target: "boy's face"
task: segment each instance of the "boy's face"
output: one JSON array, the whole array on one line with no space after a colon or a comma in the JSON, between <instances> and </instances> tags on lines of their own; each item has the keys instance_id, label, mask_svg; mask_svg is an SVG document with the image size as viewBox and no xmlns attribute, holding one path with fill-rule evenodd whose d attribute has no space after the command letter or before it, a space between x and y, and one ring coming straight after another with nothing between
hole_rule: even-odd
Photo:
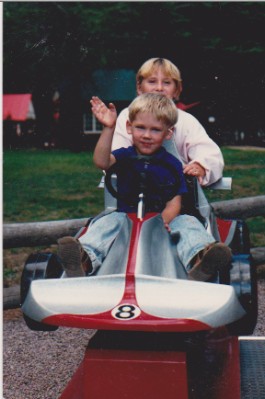
<instances>
[{"instance_id":1,"label":"boy's face","mask_svg":"<svg viewBox=\"0 0 265 399\"><path fill-rule=\"evenodd\" d=\"M132 122L127 121L127 130L128 134L132 134L133 143L136 148L137 153L143 155L151 155L158 151L161 146L162 146L164 139L170 139L172 135L173 131L173 126L171 130L161 121L157 120L157 119L153 114L146 112L139 112L136 116L135 120Z\"/></svg>"},{"instance_id":2,"label":"boy's face","mask_svg":"<svg viewBox=\"0 0 265 399\"><path fill-rule=\"evenodd\" d=\"M171 77L165 75L164 70L159 67L154 70L150 76L144 78L142 82L137 84L137 91L138 95L145 93L159 93L164 95L170 99L178 98L179 92L177 88L176 83Z\"/></svg>"}]
</instances>

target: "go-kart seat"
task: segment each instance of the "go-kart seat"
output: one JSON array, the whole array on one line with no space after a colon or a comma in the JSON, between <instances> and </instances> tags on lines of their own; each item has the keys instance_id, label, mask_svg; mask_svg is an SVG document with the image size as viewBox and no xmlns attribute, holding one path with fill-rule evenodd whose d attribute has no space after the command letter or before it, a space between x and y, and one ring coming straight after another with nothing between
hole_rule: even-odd
<instances>
[{"instance_id":1,"label":"go-kart seat","mask_svg":"<svg viewBox=\"0 0 265 399\"><path fill-rule=\"evenodd\" d=\"M207 227L207 223L206 219L201 213L199 209L199 203L198 188L197 181L196 177L186 176L185 177L188 192L182 196L182 206L181 213L183 214L187 214L195 217L206 227Z\"/></svg>"},{"instance_id":2,"label":"go-kart seat","mask_svg":"<svg viewBox=\"0 0 265 399\"><path fill-rule=\"evenodd\" d=\"M194 216L198 218L203 224L209 233L214 234L212 235L219 241L219 235L215 220L212 220L215 218L210 205L206 197L202 188L198 182L197 178L186 177L188 192L183 199L183 206L182 213L186 213ZM215 183L206 187L212 189L231 190L231 186L232 178L221 178ZM176 145L173 139L165 140L163 145L166 149L166 150L179 159L181 159L178 152Z\"/></svg>"}]
</instances>

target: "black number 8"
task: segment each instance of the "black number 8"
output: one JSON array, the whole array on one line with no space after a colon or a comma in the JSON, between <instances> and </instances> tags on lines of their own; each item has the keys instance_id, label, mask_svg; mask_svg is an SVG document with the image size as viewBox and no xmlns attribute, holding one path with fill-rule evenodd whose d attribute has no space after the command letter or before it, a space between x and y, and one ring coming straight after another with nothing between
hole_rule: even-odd
<instances>
[{"instance_id":1,"label":"black number 8","mask_svg":"<svg viewBox=\"0 0 265 399\"><path fill-rule=\"evenodd\" d=\"M141 313L139 308L133 305L127 304L123 304L114 309L113 308L112 314L115 318L119 319L128 320L136 317Z\"/></svg>"}]
</instances>

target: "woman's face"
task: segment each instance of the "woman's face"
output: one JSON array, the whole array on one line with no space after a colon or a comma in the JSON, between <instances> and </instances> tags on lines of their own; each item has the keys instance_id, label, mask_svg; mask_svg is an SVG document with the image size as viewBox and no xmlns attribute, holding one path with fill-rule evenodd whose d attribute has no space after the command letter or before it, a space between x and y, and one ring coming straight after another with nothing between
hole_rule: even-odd
<instances>
[{"instance_id":1,"label":"woman's face","mask_svg":"<svg viewBox=\"0 0 265 399\"><path fill-rule=\"evenodd\" d=\"M171 99L178 98L179 92L177 88L176 82L170 77L165 75L163 70L159 67L153 71L151 75L143 79L142 82L137 84L137 91L138 95L145 93L158 93L162 94Z\"/></svg>"}]
</instances>

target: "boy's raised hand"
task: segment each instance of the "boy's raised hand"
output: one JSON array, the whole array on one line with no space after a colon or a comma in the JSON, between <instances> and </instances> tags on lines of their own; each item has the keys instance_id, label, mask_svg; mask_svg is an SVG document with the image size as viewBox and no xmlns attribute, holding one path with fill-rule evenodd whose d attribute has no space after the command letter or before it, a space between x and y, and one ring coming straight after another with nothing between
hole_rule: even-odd
<instances>
[{"instance_id":1,"label":"boy's raised hand","mask_svg":"<svg viewBox=\"0 0 265 399\"><path fill-rule=\"evenodd\" d=\"M106 106L97 96L93 96L91 100L90 101L91 105L91 109L97 120L105 126L111 128L115 127L117 116L116 108L115 107L113 103L109 103L109 107Z\"/></svg>"}]
</instances>

